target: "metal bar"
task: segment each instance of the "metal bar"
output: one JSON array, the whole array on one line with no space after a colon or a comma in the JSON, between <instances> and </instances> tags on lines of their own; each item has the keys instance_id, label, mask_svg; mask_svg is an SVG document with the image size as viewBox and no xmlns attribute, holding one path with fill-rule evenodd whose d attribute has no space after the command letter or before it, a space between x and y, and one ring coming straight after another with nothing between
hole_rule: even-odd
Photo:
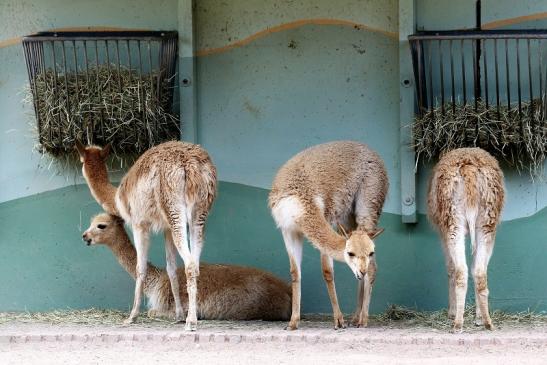
<instances>
[{"instance_id":1,"label":"metal bar","mask_svg":"<svg viewBox=\"0 0 547 365\"><path fill-rule=\"evenodd\" d=\"M478 84L479 84L478 66L477 64L478 60L476 52L476 40L474 40L472 46L473 68L473 74L474 96L474 110L477 111L478 109L478 100L480 97L480 93Z\"/></svg>"},{"instance_id":2,"label":"metal bar","mask_svg":"<svg viewBox=\"0 0 547 365\"><path fill-rule=\"evenodd\" d=\"M476 30L454 31L422 31L408 37L408 41L421 40L447 40L454 39L452 40L463 39L513 39L517 38L524 39L547 39L547 30L541 30L535 29L527 30L523 29L515 30Z\"/></svg>"},{"instance_id":3,"label":"metal bar","mask_svg":"<svg viewBox=\"0 0 547 365\"><path fill-rule=\"evenodd\" d=\"M484 99L487 113L488 111L489 105L488 84L488 76L487 61L486 40L484 40L480 43L482 43L482 55L483 59L484 75Z\"/></svg>"},{"instance_id":4,"label":"metal bar","mask_svg":"<svg viewBox=\"0 0 547 365\"><path fill-rule=\"evenodd\" d=\"M119 78L118 81L119 91L121 94L122 90L122 79L121 72L120 59L119 46L119 42L120 41L116 40L116 54L118 78Z\"/></svg>"},{"instance_id":5,"label":"metal bar","mask_svg":"<svg viewBox=\"0 0 547 365\"><path fill-rule=\"evenodd\" d=\"M443 58L442 45L440 40L438 41L439 55L439 64L440 78L441 86L440 84L441 90L441 115L445 115L444 94L444 81L443 62Z\"/></svg>"},{"instance_id":6,"label":"metal bar","mask_svg":"<svg viewBox=\"0 0 547 365\"><path fill-rule=\"evenodd\" d=\"M65 41L61 42L62 46L63 56L64 76L64 80L66 96L67 111L66 112L67 123L70 123L69 118L72 113L71 114L70 99L70 95L68 87L68 73L66 61L66 54ZM72 133L71 132L71 137L74 137ZM61 139L61 145L63 141ZM61 133L60 136L61 138Z\"/></svg>"},{"instance_id":7,"label":"metal bar","mask_svg":"<svg viewBox=\"0 0 547 365\"><path fill-rule=\"evenodd\" d=\"M162 62L162 60L164 53L164 43L163 41L158 44L159 51L158 52L158 75L156 83L156 92L157 96L158 104L161 104L161 89L160 84L163 77L163 73L165 72Z\"/></svg>"},{"instance_id":8,"label":"metal bar","mask_svg":"<svg viewBox=\"0 0 547 365\"><path fill-rule=\"evenodd\" d=\"M130 47L130 41L126 39L127 54L128 58L129 76L129 85L132 85L132 71L133 73L132 66L132 62L131 58L132 58ZM133 123L135 140L137 141L137 145L139 145L138 140L138 136L137 123ZM131 109L133 112L134 108L134 98L131 98Z\"/></svg>"},{"instance_id":9,"label":"metal bar","mask_svg":"<svg viewBox=\"0 0 547 365\"><path fill-rule=\"evenodd\" d=\"M497 114L497 118L500 119L500 102L499 81L499 74L498 53L498 41L496 38L494 41L494 49L495 55L494 53L495 73L495 79L496 79L495 83L496 87L496 98Z\"/></svg>"},{"instance_id":10,"label":"metal bar","mask_svg":"<svg viewBox=\"0 0 547 365\"><path fill-rule=\"evenodd\" d=\"M423 97L424 99L423 87L424 81L422 78L423 65L423 61L422 56L423 56L422 41L415 42L416 50L415 49L416 56L415 54L417 65L417 69L415 73L415 77L417 78L418 82L417 84L418 100L419 115L422 116L424 112L424 102Z\"/></svg>"},{"instance_id":11,"label":"metal bar","mask_svg":"<svg viewBox=\"0 0 547 365\"><path fill-rule=\"evenodd\" d=\"M99 66L98 45L98 41L95 41L95 53L97 70L96 75L96 80L98 91L99 99L99 103L97 104L101 105L100 109L101 119L100 125L101 129L101 140L104 144L105 140L104 121L104 114L102 106L103 102L102 93L102 86L99 77Z\"/></svg>"},{"instance_id":12,"label":"metal bar","mask_svg":"<svg viewBox=\"0 0 547 365\"><path fill-rule=\"evenodd\" d=\"M90 96L91 85L90 87L89 67L88 56L87 41L83 41L84 51L84 60L86 76L86 86L88 94ZM89 118L89 122L91 122L91 139L92 141L94 126L95 128L95 120L94 115L91 111L91 105L90 101L87 105L87 114ZM90 125L86 125L85 131L85 135L81 136L88 140L90 139L89 126Z\"/></svg>"},{"instance_id":13,"label":"metal bar","mask_svg":"<svg viewBox=\"0 0 547 365\"><path fill-rule=\"evenodd\" d=\"M506 79L507 99L507 105L509 111L511 109L510 84L510 78L509 63L508 50L509 44L508 46L508 41L506 38L505 43L505 54L506 74Z\"/></svg>"},{"instance_id":14,"label":"metal bar","mask_svg":"<svg viewBox=\"0 0 547 365\"><path fill-rule=\"evenodd\" d=\"M517 75L518 105L518 110L519 118L522 119L522 104L521 89L521 85L520 64L520 60L519 43L519 39L516 39L516 47L517 67Z\"/></svg>"},{"instance_id":15,"label":"metal bar","mask_svg":"<svg viewBox=\"0 0 547 365\"><path fill-rule=\"evenodd\" d=\"M107 69L109 77L109 82L107 82L108 88L108 92L111 96L112 104L112 110L110 114L110 118L113 118L114 110L114 105L115 101L113 97L112 88L112 82L110 82L111 76L112 78L111 70L110 66L111 67L109 51L109 47L108 40L104 40L106 55L106 61Z\"/></svg>"},{"instance_id":16,"label":"metal bar","mask_svg":"<svg viewBox=\"0 0 547 365\"><path fill-rule=\"evenodd\" d=\"M450 60L451 80L451 92L452 110L454 116L455 114L456 103L455 98L455 82L454 69L453 48L453 41L451 40L449 41L450 53Z\"/></svg>"},{"instance_id":17,"label":"metal bar","mask_svg":"<svg viewBox=\"0 0 547 365\"><path fill-rule=\"evenodd\" d=\"M57 66L55 48L55 42L51 40L52 51L53 67L54 71L53 75L54 77L54 96L55 100L59 101L58 92L57 71ZM59 129L59 133L61 124L62 126L60 112L58 108L57 113L57 118ZM50 128L50 139L53 140L53 128Z\"/></svg>"},{"instance_id":18,"label":"metal bar","mask_svg":"<svg viewBox=\"0 0 547 365\"><path fill-rule=\"evenodd\" d=\"M132 30L130 31L102 31L98 32L94 31L87 31L82 32L78 31L72 32L68 31L50 32L42 32L24 37L23 40L28 40L32 41L37 40L42 42L45 41L56 41L73 40L77 41L90 40L100 41L107 40L145 40L158 41L162 39L173 39L177 38L177 31L138 31Z\"/></svg>"},{"instance_id":19,"label":"metal bar","mask_svg":"<svg viewBox=\"0 0 547 365\"><path fill-rule=\"evenodd\" d=\"M433 77L432 68L433 70L432 63L432 48L431 41L429 45L428 43L428 58L429 82L429 86L430 102L429 107L430 105L430 113L433 114L434 101L433 98L433 84L432 79L433 81Z\"/></svg>"},{"instance_id":20,"label":"metal bar","mask_svg":"<svg viewBox=\"0 0 547 365\"><path fill-rule=\"evenodd\" d=\"M35 79L36 75L32 67L32 61L33 56L30 42L23 42L23 48L24 48L27 71L29 79L29 87L30 87L33 99L33 105L35 112L36 116L38 133L39 137L39 142L42 143L43 138L41 132L42 128L41 127L41 120L39 112L38 97L35 83L36 81Z\"/></svg>"},{"instance_id":21,"label":"metal bar","mask_svg":"<svg viewBox=\"0 0 547 365\"><path fill-rule=\"evenodd\" d=\"M141 87L138 91L141 96L139 99L140 99L141 106L140 104L141 110L141 112L144 118L145 123L147 124L147 116L145 106L144 96L144 92ZM142 59L141 48L141 43L142 42L138 41L138 47L139 67L139 83L142 83L143 77Z\"/></svg>"},{"instance_id":22,"label":"metal bar","mask_svg":"<svg viewBox=\"0 0 547 365\"><path fill-rule=\"evenodd\" d=\"M150 102L153 103L154 88L153 73L153 67L151 53L151 42L149 41L147 42L148 54L148 60L150 68L149 71L150 86L151 88L150 93L151 97ZM157 128L158 127L156 123L155 128Z\"/></svg>"},{"instance_id":23,"label":"metal bar","mask_svg":"<svg viewBox=\"0 0 547 365\"><path fill-rule=\"evenodd\" d=\"M541 112L540 117L543 120L546 112L545 107L543 102L545 98L546 100L543 90L543 66L542 49L541 44L542 46L542 40L538 40L538 44L539 64L539 104L541 108Z\"/></svg>"},{"instance_id":24,"label":"metal bar","mask_svg":"<svg viewBox=\"0 0 547 365\"><path fill-rule=\"evenodd\" d=\"M461 59L462 77L463 97L463 106L465 107L467 103L467 93L466 76L465 67L464 46L464 41L462 38L461 42L460 53Z\"/></svg>"},{"instance_id":25,"label":"metal bar","mask_svg":"<svg viewBox=\"0 0 547 365\"><path fill-rule=\"evenodd\" d=\"M534 107L533 86L532 77L531 58L530 45L530 41L528 38L527 43L528 62L528 66L529 86L529 94L530 106L530 110L532 117L534 114Z\"/></svg>"},{"instance_id":26,"label":"metal bar","mask_svg":"<svg viewBox=\"0 0 547 365\"><path fill-rule=\"evenodd\" d=\"M76 98L78 105L79 106L75 109L78 110L79 117L80 127L82 126L82 115L79 109L81 106L79 94L78 71L78 67L76 53L76 46L75 41L72 41L73 51L73 57L75 70L74 74L75 74L76 94Z\"/></svg>"},{"instance_id":27,"label":"metal bar","mask_svg":"<svg viewBox=\"0 0 547 365\"><path fill-rule=\"evenodd\" d=\"M120 96L119 105L120 105L119 109L119 113L118 122L120 123L124 123L122 112L123 108L122 84L122 79L120 61L119 44L119 40L117 39L115 40L116 54L117 71L118 77L118 91ZM122 130L122 137L125 141L126 135L123 129Z\"/></svg>"}]
</instances>

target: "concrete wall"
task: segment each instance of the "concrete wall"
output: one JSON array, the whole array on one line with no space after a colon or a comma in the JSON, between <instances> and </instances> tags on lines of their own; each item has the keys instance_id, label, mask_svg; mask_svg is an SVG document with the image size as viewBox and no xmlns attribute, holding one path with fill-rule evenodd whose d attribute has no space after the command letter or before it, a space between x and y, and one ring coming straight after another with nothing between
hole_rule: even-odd
<instances>
[{"instance_id":1,"label":"concrete wall","mask_svg":"<svg viewBox=\"0 0 547 365\"><path fill-rule=\"evenodd\" d=\"M391 186L381 222L387 232L378 238L379 275L372 302L373 311L382 311L389 302L434 309L446 306L446 278L439 241L421 213L417 225L402 225L400 214L398 41L397 43L398 5L397 1L275 1L242 0L226 2L199 0L194 13L197 41L197 125L199 142L211 153L221 180L218 199L208 223L204 260L258 266L288 279L288 264L282 240L269 214L266 200L272 177L285 160L307 146L336 139L362 140L378 151L387 163ZM14 38L34 31L50 28L92 26L162 29L177 29L176 0L158 3L119 1L114 8L101 0L90 7L84 2L51 1L46 4L9 0L0 5L0 24L8 20L18 27L0 35L0 45L14 44L0 49L0 110L5 111L0 119L0 185L0 245L6 248L0 260L0 293L0 310L42 309L89 306L127 308L132 299L132 283L105 248L86 248L79 238L91 215L99 210L79 175L55 175L32 149L34 141L27 126L29 109L20 106L18 92L27 80L21 47ZM507 169L508 200L490 272L492 306L509 309L546 308L547 282L542 263L546 258L543 240L547 231L540 222L544 219L547 197L544 183L531 184L528 177ZM418 26L429 29L470 27L474 24L473 1L452 3L445 1L417 1ZM318 252L307 246L303 264L303 311L308 312L330 312L330 304L321 278ZM547 7L542 1L527 1L516 11L510 2L484 2L484 20L490 22L534 14L517 24L524 26L544 21L537 14L547 11ZM336 282L343 311L353 310L355 281L345 265L337 264ZM418 172L418 210L423 213L425 188L430 169L426 164ZM151 261L164 266L161 239L155 239ZM517 26L509 20L503 26Z\"/></svg>"}]
</instances>

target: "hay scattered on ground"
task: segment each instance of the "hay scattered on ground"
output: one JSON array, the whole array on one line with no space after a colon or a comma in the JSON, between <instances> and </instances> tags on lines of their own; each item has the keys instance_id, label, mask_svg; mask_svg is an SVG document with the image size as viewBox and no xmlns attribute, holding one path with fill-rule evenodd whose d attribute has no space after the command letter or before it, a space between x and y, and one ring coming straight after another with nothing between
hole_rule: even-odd
<instances>
[{"instance_id":1,"label":"hay scattered on ground","mask_svg":"<svg viewBox=\"0 0 547 365\"><path fill-rule=\"evenodd\" d=\"M162 85L158 84L156 73L142 75L138 72L121 66L119 70L115 65L102 65L89 68L89 74L84 69L77 72L55 75L52 69L38 75L35 81L36 97L33 98L31 87L26 90L25 100L36 108L38 118L37 129L39 142L38 149L55 157L73 154L74 141L79 140L87 144L103 145L112 143L114 153L118 156L134 154L140 154L155 145L168 140L179 139L180 134L178 117L170 112L173 91L169 89L170 80L165 80ZM159 100L157 96L158 88L160 92Z\"/></svg>"},{"instance_id":2,"label":"hay scattered on ground","mask_svg":"<svg viewBox=\"0 0 547 365\"><path fill-rule=\"evenodd\" d=\"M371 318L381 324L387 325L394 324L404 325L404 327L421 327L447 330L452 327L452 322L448 317L447 309L436 311L418 311L411 308L395 305L390 305L383 314L376 316L372 316ZM524 325L547 325L547 314L534 312L529 310L520 312L506 312L498 310L491 311L492 320L495 326L507 326L505 327ZM469 325L474 322L475 310L475 306L467 306L464 313L464 322Z\"/></svg>"},{"instance_id":3,"label":"hay scattered on ground","mask_svg":"<svg viewBox=\"0 0 547 365\"><path fill-rule=\"evenodd\" d=\"M545 100L536 99L530 102L522 102L520 114L518 105L512 105L510 109L505 105L500 105L499 115L496 104L487 106L483 101L479 101L476 110L474 103L469 103L464 106L460 103L445 103L443 112L443 107L439 105L431 111L427 111L423 116L416 118L413 124L413 139L418 163L420 159L428 160L437 157L450 150L463 147L481 147L520 170L529 170L532 176L540 176L543 168L543 163L547 155L547 124Z\"/></svg>"},{"instance_id":4,"label":"hay scattered on ground","mask_svg":"<svg viewBox=\"0 0 547 365\"><path fill-rule=\"evenodd\" d=\"M58 310L47 312L0 312L0 324L13 322L22 323L63 324L115 326L121 326L130 313L123 311L113 310L89 309L87 310ZM448 319L446 310L432 311L428 312L391 304L384 313L371 316L371 326L395 326L399 328L428 328L444 330L451 329L452 321ZM528 326L547 326L547 314L528 311L510 313L496 310L490 313L495 326L509 327ZM137 318L136 323L140 325L166 327L175 325L171 319L165 318L150 318L143 314ZM303 321L330 322L333 318L329 315L303 315ZM465 322L468 327L473 323L475 310L473 306L467 306L465 312ZM230 323L242 323L243 328L245 322L221 321L207 321L214 322L216 326L223 327ZM345 320L350 321L351 317L347 315Z\"/></svg>"},{"instance_id":5,"label":"hay scattered on ground","mask_svg":"<svg viewBox=\"0 0 547 365\"><path fill-rule=\"evenodd\" d=\"M64 324L99 325L109 325L107 326L121 325L125 319L129 316L128 312L116 310L110 310L96 309L95 308L83 310L58 310L46 312L0 312L0 324L12 322L29 323ZM144 315L137 317L136 324L143 324L160 323L169 324L173 322L169 320L161 318L150 318Z\"/></svg>"}]
</instances>

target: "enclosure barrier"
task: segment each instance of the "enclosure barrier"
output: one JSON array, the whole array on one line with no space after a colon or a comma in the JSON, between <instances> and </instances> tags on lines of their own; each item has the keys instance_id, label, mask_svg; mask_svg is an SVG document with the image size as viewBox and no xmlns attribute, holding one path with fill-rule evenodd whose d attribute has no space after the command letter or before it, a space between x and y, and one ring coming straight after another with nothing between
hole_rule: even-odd
<instances>
[{"instance_id":1,"label":"enclosure barrier","mask_svg":"<svg viewBox=\"0 0 547 365\"><path fill-rule=\"evenodd\" d=\"M79 139L88 144L102 144L111 143L116 151L122 153L142 152L151 146L166 140L179 138L178 117L172 114L173 92L175 78L178 34L173 31L98 31L94 32L44 32L22 38L30 86L30 93L37 121L39 142L43 151L56 155L63 154L72 149L75 140Z\"/></svg>"},{"instance_id":2,"label":"enclosure barrier","mask_svg":"<svg viewBox=\"0 0 547 365\"><path fill-rule=\"evenodd\" d=\"M542 167L547 147L546 112L547 66L547 30L471 30L463 31L420 32L409 37L415 78L417 105L417 116L413 125L413 139L418 158L422 157L431 158L453 148L477 146L484 148L518 167L530 166L535 172Z\"/></svg>"}]
</instances>

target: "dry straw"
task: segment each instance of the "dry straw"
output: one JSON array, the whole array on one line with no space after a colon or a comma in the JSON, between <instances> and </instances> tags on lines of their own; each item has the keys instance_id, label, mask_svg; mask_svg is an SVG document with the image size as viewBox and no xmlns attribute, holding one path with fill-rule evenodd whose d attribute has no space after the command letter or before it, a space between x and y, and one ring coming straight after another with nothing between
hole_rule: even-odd
<instances>
[{"instance_id":1,"label":"dry straw","mask_svg":"<svg viewBox=\"0 0 547 365\"><path fill-rule=\"evenodd\" d=\"M127 312L116 310L86 309L88 310L58 310L47 312L0 312L0 325L6 323L32 323L65 324L108 326L121 326L128 315ZM384 313L371 316L371 326L390 326L402 328L429 328L443 330L448 330L452 324L448 318L446 310L425 312L410 308L391 304ZM536 326L547 326L547 314L528 311L511 313L495 310L490 314L495 325L503 327ZM145 326L158 326L163 327L173 325L173 320L165 318L150 318L145 315L140 315L137 320L137 324ZM314 321L331 322L331 316L317 315L306 315L304 321ZM465 312L465 322L469 324L473 323L475 310L474 306L467 306ZM232 321L214 321L215 326L222 326L237 327L237 323Z\"/></svg>"},{"instance_id":2,"label":"dry straw","mask_svg":"<svg viewBox=\"0 0 547 365\"><path fill-rule=\"evenodd\" d=\"M474 103L464 105L459 103L447 103L443 106L439 105L416 118L413 124L413 137L417 160L429 160L455 148L468 147L481 147L520 171L528 169L533 177L541 175L547 152L547 126L545 97L541 100L537 99L530 102L522 102L520 112L517 104L510 107L500 105L499 112L496 105L488 105L479 99L476 109Z\"/></svg>"},{"instance_id":3,"label":"dry straw","mask_svg":"<svg viewBox=\"0 0 547 365\"><path fill-rule=\"evenodd\" d=\"M91 66L88 71L81 71L64 74L55 74L52 70L47 70L37 76L34 82L36 95L28 88L25 100L33 104L38 118L37 128L39 143L39 150L57 158L65 158L73 153L74 141L79 140L84 143L101 145L111 143L115 154L119 156L140 154L152 146L167 140L179 139L179 118L169 111L173 91L169 89L170 80L165 80L160 86L156 72L142 75L136 71L122 67L118 68L114 65Z\"/></svg>"}]
</instances>

